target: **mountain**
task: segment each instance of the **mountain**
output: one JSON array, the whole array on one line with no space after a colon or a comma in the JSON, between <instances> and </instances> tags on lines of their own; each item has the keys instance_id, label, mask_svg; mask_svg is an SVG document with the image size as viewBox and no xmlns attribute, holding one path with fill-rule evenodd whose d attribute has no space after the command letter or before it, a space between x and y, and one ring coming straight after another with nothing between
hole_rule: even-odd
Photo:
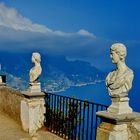
<instances>
[{"instance_id":1,"label":"mountain","mask_svg":"<svg viewBox=\"0 0 140 140\"><path fill-rule=\"evenodd\" d=\"M42 74L40 78L40 80L42 84L42 88L48 91L54 92L57 91L64 90L72 86L80 86L88 84L92 84L99 81L104 80L105 76L105 74L89 63L87 62L77 60L73 61L67 60L65 56L59 56L41 53L41 57L42 59L41 63L42 69ZM1 73L5 73L7 75L8 79L8 84L15 87L19 87L22 89L24 89L28 87L28 76L30 68L34 65L31 64L31 57L32 53L30 52L21 52L17 53L5 52L0 52L0 57L1 69L2 67ZM13 78L13 82L11 79ZM8 78L11 77L13 77L12 78Z\"/></svg>"}]
</instances>

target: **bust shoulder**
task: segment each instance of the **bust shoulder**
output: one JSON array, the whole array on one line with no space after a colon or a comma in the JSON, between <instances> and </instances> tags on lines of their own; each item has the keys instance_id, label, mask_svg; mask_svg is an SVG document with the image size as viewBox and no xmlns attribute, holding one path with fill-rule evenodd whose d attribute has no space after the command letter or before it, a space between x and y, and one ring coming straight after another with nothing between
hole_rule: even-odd
<instances>
[{"instance_id":1,"label":"bust shoulder","mask_svg":"<svg viewBox=\"0 0 140 140\"><path fill-rule=\"evenodd\" d=\"M113 77L116 73L116 70L111 70L113 71L109 72L106 78L106 80L108 80Z\"/></svg>"},{"instance_id":2,"label":"bust shoulder","mask_svg":"<svg viewBox=\"0 0 140 140\"><path fill-rule=\"evenodd\" d=\"M133 70L128 67L127 68L126 70L125 70L123 75L121 76L127 79L135 77L134 76Z\"/></svg>"},{"instance_id":3,"label":"bust shoulder","mask_svg":"<svg viewBox=\"0 0 140 140\"><path fill-rule=\"evenodd\" d=\"M129 74L133 74L133 70L128 67L127 66L127 71Z\"/></svg>"}]
</instances>

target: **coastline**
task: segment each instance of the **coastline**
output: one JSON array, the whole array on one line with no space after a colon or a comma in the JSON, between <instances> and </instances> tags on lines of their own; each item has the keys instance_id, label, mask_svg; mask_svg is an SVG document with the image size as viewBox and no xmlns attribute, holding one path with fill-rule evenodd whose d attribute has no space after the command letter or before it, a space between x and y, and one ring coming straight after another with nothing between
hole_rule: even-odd
<instances>
[{"instance_id":1,"label":"coastline","mask_svg":"<svg viewBox=\"0 0 140 140\"><path fill-rule=\"evenodd\" d=\"M73 85L72 85L68 87L63 88L59 90L48 90L47 92L57 93L62 92L64 92L72 87L82 87L90 85L95 85L95 84L104 82L106 80L95 80L94 82L84 83Z\"/></svg>"}]
</instances>

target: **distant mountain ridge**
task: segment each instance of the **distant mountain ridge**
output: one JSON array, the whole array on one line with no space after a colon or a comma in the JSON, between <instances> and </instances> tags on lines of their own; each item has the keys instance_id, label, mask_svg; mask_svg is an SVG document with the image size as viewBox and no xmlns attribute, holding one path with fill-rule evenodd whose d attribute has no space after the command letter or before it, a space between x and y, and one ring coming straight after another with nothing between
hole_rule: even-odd
<instances>
[{"instance_id":1,"label":"distant mountain ridge","mask_svg":"<svg viewBox=\"0 0 140 140\"><path fill-rule=\"evenodd\" d=\"M41 75L40 80L42 84L42 88L48 91L54 92L64 90L72 86L82 86L88 84L93 84L97 82L99 82L105 79L105 74L99 70L95 67L90 65L90 63L78 60L72 61L67 60L65 56L57 56L45 54L41 54L41 65L43 70ZM15 86L16 88L17 84L21 89L23 89L27 88L28 84L28 80L29 76L28 76L30 68L34 65L31 64L31 57L32 53L31 52L27 53L23 52L24 53L17 53L0 52L0 61L2 69L2 72L7 74L10 77L12 74L13 80L10 78L7 78L11 80L8 80L9 85ZM18 84L15 82L19 82Z\"/></svg>"}]
</instances>

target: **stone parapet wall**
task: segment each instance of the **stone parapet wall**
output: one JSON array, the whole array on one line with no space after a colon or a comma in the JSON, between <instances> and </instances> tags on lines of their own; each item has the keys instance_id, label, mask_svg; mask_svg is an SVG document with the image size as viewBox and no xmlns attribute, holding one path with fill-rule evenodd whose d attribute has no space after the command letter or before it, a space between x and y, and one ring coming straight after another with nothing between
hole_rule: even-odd
<instances>
[{"instance_id":1,"label":"stone parapet wall","mask_svg":"<svg viewBox=\"0 0 140 140\"><path fill-rule=\"evenodd\" d=\"M7 114L12 118L18 122L20 124L21 124L20 113L20 109L21 111L20 107L21 101L24 97L23 96L19 90L16 90L12 88L4 86L3 86L1 87L0 88L0 110Z\"/></svg>"}]
</instances>

